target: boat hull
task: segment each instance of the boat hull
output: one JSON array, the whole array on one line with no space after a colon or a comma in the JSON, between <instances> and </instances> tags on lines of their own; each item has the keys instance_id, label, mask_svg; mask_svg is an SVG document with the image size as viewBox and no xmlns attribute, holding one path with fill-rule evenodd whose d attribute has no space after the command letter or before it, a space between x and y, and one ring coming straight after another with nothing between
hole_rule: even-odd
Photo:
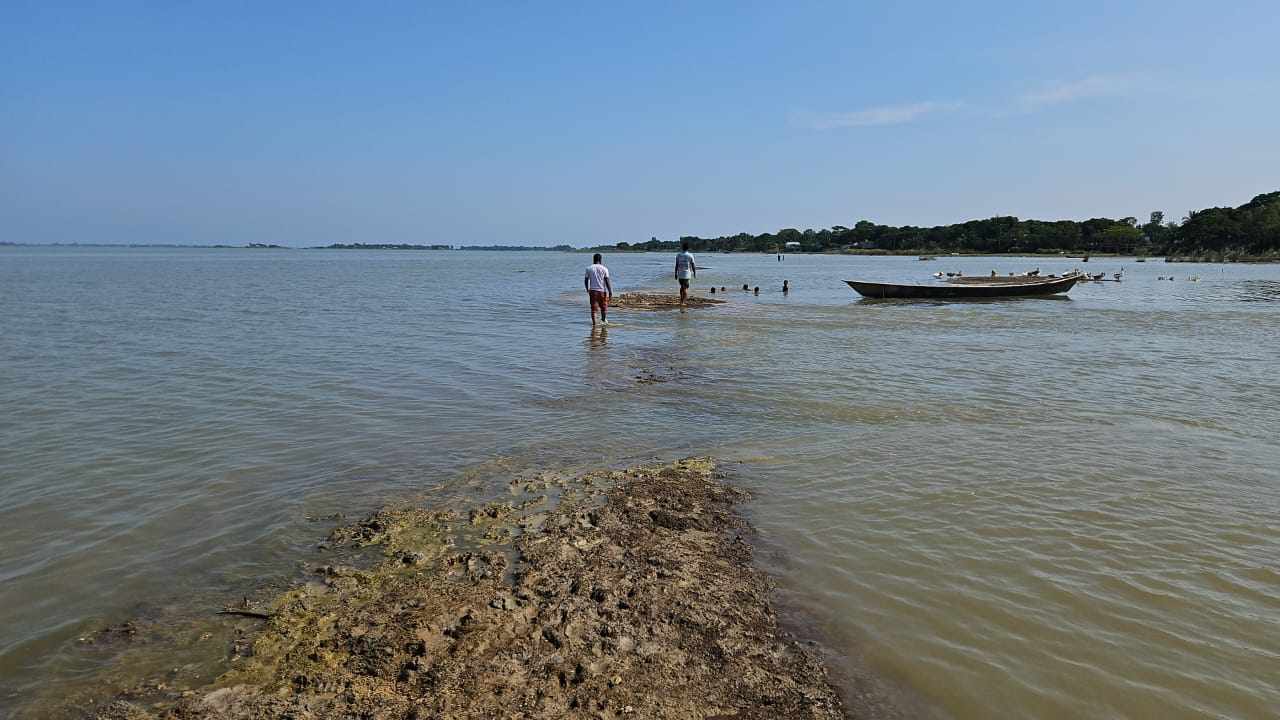
<instances>
[{"instance_id":1,"label":"boat hull","mask_svg":"<svg viewBox=\"0 0 1280 720\"><path fill-rule=\"evenodd\" d=\"M1051 295L1068 292L1080 278L1073 276L1033 282L1016 283L912 285L867 282L847 280L847 284L861 295L868 298L885 299L973 299L1009 297L1027 297Z\"/></svg>"}]
</instances>

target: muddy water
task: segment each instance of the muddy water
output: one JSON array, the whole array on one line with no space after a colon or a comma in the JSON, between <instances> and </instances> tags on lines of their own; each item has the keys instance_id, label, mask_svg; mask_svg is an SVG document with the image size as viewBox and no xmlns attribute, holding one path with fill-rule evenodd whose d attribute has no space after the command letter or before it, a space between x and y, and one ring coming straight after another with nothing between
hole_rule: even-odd
<instances>
[{"instance_id":1,"label":"muddy water","mask_svg":"<svg viewBox=\"0 0 1280 720\"><path fill-rule=\"evenodd\" d=\"M731 462L736 481L756 491L749 512L787 601L819 624L836 661L871 670L938 714L953 717L1271 717L1280 705L1280 442L1280 268L1202 266L1092 259L1090 270L1125 271L1125 282L1078 286L1067 299L963 304L860 303L840 279L924 279L938 269L1060 271L1072 261L973 259L705 256L699 284L730 287L726 306L690 313L616 314L617 327L592 333L578 290L584 257L556 253L396 253L2 248L0 260L0 711L15 709L39 687L72 685L102 662L75 639L104 623L235 594L267 578L287 577L324 531L308 518L356 512L408 494L449 501L493 494L514 469L597 466L705 453ZM635 255L606 257L620 290L664 284L669 257ZM759 297L732 290L746 282L763 288Z\"/></svg>"}]
</instances>

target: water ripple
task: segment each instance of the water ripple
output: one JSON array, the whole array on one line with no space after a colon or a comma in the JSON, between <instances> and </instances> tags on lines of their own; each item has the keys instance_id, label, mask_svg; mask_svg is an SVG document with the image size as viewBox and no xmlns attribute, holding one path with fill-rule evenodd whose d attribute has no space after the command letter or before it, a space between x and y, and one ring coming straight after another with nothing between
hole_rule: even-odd
<instances>
[{"instance_id":1,"label":"water ripple","mask_svg":"<svg viewBox=\"0 0 1280 720\"><path fill-rule=\"evenodd\" d=\"M1125 282L1078 286L1067 301L966 304L859 303L839 279L919 280L920 263L898 258L724 256L699 282L766 288L760 297L730 292L714 312L614 315L617 327L592 333L577 283L584 258L563 254L54 250L0 249L0 398L0 712L39 684L91 674L72 639L87 626L125 617L140 599L236 591L287 574L318 533L307 514L366 509L403 494L450 503L500 492L507 473L523 468L588 467L695 453L745 459L734 476L756 492L749 510L787 595L820 621L835 653L856 658L952 717L1270 717L1280 698L1271 670L1280 658L1280 473L1280 392L1277 269L1267 266L1178 266L1176 282L1158 281L1169 267L1098 258L1102 271L1126 266ZM623 290L663 285L666 261L655 256L608 257ZM1063 272L1074 260L946 257L951 269Z\"/></svg>"}]
</instances>

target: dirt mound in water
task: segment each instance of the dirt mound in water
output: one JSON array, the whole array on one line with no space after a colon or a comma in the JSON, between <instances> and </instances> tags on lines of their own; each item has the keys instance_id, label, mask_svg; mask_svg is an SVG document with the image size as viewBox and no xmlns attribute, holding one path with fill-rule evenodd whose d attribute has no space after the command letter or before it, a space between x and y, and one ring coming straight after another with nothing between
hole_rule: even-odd
<instances>
[{"instance_id":1,"label":"dirt mound in water","mask_svg":"<svg viewBox=\"0 0 1280 720\"><path fill-rule=\"evenodd\" d=\"M679 296L653 293L630 292L615 296L609 306L621 309L654 310L664 310L677 309L681 307ZM686 300L685 307L695 308L708 307L726 303L722 300L690 295Z\"/></svg>"},{"instance_id":2,"label":"dirt mound in water","mask_svg":"<svg viewBox=\"0 0 1280 720\"><path fill-rule=\"evenodd\" d=\"M823 667L808 649L780 631L770 602L768 578L749 566L750 550L740 534L747 529L733 508L742 494L718 481L709 460L686 461L584 478L567 485L555 509L505 506L475 514L467 524L509 521L514 543L461 550L448 536L462 516L411 509L384 511L333 535L331 541L382 546L385 558L372 570L328 566L317 568L317 581L291 590L263 609L269 618L254 643L214 686L179 697L115 702L99 718L255 720L265 718L385 718L389 720L482 718L840 718L846 715Z\"/></svg>"}]
</instances>

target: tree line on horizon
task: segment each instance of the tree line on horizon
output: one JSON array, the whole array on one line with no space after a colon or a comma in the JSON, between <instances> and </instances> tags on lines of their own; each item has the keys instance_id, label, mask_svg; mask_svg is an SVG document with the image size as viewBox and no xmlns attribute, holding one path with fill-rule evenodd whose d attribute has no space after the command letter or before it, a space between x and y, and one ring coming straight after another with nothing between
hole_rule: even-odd
<instances>
[{"instance_id":1,"label":"tree line on horizon","mask_svg":"<svg viewBox=\"0 0 1280 720\"><path fill-rule=\"evenodd\" d=\"M864 219L849 227L839 225L824 229L787 229L756 235L745 233L714 238L683 236L677 241L624 242L590 249L620 251L673 251L686 241L694 252L780 252L790 243L798 243L800 252L852 252L898 254L926 254L946 252L1008 254L1065 252L1078 254L1105 253L1165 256L1190 259L1237 260L1280 258L1280 191L1264 194L1237 208L1210 208L1191 212L1179 222L1166 221L1162 211L1153 211L1143 224L1137 218L1043 221L1004 216L933 227L880 225Z\"/></svg>"}]
</instances>

